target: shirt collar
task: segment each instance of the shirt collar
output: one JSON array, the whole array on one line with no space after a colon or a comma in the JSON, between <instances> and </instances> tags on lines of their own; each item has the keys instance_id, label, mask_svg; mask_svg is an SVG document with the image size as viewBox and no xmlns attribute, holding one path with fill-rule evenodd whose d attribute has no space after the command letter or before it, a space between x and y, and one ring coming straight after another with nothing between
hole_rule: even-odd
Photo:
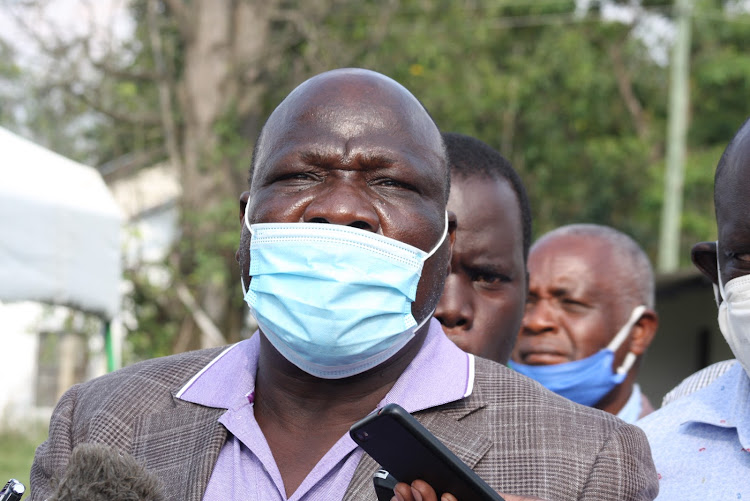
<instances>
[{"instance_id":1,"label":"shirt collar","mask_svg":"<svg viewBox=\"0 0 750 501\"><path fill-rule=\"evenodd\" d=\"M381 407L389 403L397 403L411 413L459 400L471 394L474 381L474 357L461 350L446 337L438 321L433 318L421 349L379 405ZM235 409L247 404L249 396L253 394L260 346L260 340L257 331L251 338L229 347L205 367L177 392L176 397L182 400L214 408Z\"/></svg>"},{"instance_id":2,"label":"shirt collar","mask_svg":"<svg viewBox=\"0 0 750 501\"><path fill-rule=\"evenodd\" d=\"M642 409L642 396L640 388L638 384L634 384L631 393L631 395L622 409L618 412L617 417L628 423L634 423L639 419Z\"/></svg>"},{"instance_id":3,"label":"shirt collar","mask_svg":"<svg viewBox=\"0 0 750 501\"><path fill-rule=\"evenodd\" d=\"M689 415L682 424L699 423L725 428L736 428L742 448L750 449L750 381L741 364L736 363L728 371L708 386L694 393L690 408Z\"/></svg>"}]
</instances>

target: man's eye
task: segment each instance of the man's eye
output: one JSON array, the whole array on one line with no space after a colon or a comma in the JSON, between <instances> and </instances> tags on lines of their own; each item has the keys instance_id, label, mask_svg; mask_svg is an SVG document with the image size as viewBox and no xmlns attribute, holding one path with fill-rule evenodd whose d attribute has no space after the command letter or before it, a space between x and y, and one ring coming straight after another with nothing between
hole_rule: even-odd
<instances>
[{"instance_id":1,"label":"man's eye","mask_svg":"<svg viewBox=\"0 0 750 501\"><path fill-rule=\"evenodd\" d=\"M312 173L306 172L290 172L279 176L275 181L282 182L288 182L292 183L312 180L316 177Z\"/></svg>"},{"instance_id":2,"label":"man's eye","mask_svg":"<svg viewBox=\"0 0 750 501\"><path fill-rule=\"evenodd\" d=\"M580 301L574 299L568 298L564 298L560 300L560 303L564 309L571 311L581 311L587 309L588 305Z\"/></svg>"},{"instance_id":3,"label":"man's eye","mask_svg":"<svg viewBox=\"0 0 750 501\"><path fill-rule=\"evenodd\" d=\"M750 263L750 253L742 253L740 254L736 254L735 256L739 261L746 262Z\"/></svg>"},{"instance_id":4,"label":"man's eye","mask_svg":"<svg viewBox=\"0 0 750 501\"><path fill-rule=\"evenodd\" d=\"M501 274L480 272L478 273L473 273L471 276L472 281L484 284L490 284L490 285L510 282L511 280L508 276Z\"/></svg>"},{"instance_id":5,"label":"man's eye","mask_svg":"<svg viewBox=\"0 0 750 501\"><path fill-rule=\"evenodd\" d=\"M403 181L391 178L385 178L380 180L379 180L374 183L378 186L398 188L410 190L415 190L416 188L412 185Z\"/></svg>"}]
</instances>

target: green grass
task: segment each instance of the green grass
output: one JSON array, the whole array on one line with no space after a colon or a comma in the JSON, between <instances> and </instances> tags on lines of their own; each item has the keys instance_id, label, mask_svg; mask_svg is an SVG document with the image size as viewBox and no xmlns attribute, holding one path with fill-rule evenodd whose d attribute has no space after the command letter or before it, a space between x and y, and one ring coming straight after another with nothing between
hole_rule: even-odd
<instances>
[{"instance_id":1,"label":"green grass","mask_svg":"<svg viewBox=\"0 0 750 501\"><path fill-rule=\"evenodd\" d=\"M46 429L40 428L27 433L11 431L0 431L0 489L10 478L14 478L25 484L28 493L30 487L29 480L31 467L35 450L38 445L46 439Z\"/></svg>"}]
</instances>

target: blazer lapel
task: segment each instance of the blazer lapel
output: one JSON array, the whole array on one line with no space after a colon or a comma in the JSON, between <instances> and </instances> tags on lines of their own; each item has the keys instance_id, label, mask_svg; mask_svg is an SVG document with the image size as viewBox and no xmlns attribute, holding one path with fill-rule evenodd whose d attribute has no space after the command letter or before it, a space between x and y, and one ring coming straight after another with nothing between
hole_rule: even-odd
<instances>
[{"instance_id":1,"label":"blazer lapel","mask_svg":"<svg viewBox=\"0 0 750 501\"><path fill-rule=\"evenodd\" d=\"M161 479L167 499L198 501L202 499L213 468L227 436L227 430L217 420L227 410L206 407L177 399L173 395L174 407L168 411L146 415L135 423L132 453L137 459L143 462L145 467Z\"/></svg>"},{"instance_id":2,"label":"blazer lapel","mask_svg":"<svg viewBox=\"0 0 750 501\"><path fill-rule=\"evenodd\" d=\"M492 441L485 436L470 430L459 421L469 414L479 411L486 405L479 386L475 385L472 394L468 398L453 402L440 407L417 412L413 415L465 463L472 469L492 446ZM372 476L379 469L379 465L369 456L365 453L360 461L344 496L343 501L350 501L370 499L375 499Z\"/></svg>"}]
</instances>

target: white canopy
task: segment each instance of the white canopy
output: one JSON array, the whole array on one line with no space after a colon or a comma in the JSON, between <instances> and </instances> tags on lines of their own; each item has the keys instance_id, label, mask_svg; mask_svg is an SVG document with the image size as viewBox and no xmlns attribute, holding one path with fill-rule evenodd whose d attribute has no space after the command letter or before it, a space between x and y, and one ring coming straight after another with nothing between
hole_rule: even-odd
<instances>
[{"instance_id":1,"label":"white canopy","mask_svg":"<svg viewBox=\"0 0 750 501\"><path fill-rule=\"evenodd\" d=\"M0 301L30 300L69 306L110 319L119 311L121 274L121 236L122 214L97 170L73 161L0 128L0 221Z\"/></svg>"}]
</instances>

